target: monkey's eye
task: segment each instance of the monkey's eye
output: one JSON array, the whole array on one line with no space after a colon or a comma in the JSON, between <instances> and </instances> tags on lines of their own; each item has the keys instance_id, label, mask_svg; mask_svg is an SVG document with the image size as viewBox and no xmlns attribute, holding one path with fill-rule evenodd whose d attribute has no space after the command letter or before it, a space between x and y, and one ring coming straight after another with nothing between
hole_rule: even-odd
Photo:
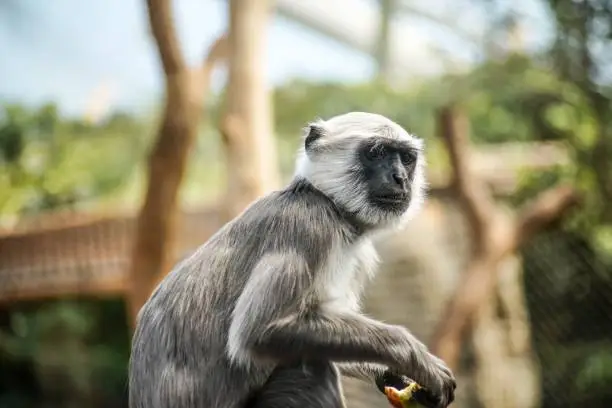
<instances>
[{"instance_id":1,"label":"monkey's eye","mask_svg":"<svg viewBox=\"0 0 612 408\"><path fill-rule=\"evenodd\" d=\"M385 157L386 153L386 152L383 146L377 145L375 145L365 150L364 154L367 159L371 161L379 160Z\"/></svg>"},{"instance_id":2,"label":"monkey's eye","mask_svg":"<svg viewBox=\"0 0 612 408\"><path fill-rule=\"evenodd\" d=\"M417 160L417 154L414 152L410 151L406 151L401 153L400 158L402 162L405 166L413 165Z\"/></svg>"}]
</instances>

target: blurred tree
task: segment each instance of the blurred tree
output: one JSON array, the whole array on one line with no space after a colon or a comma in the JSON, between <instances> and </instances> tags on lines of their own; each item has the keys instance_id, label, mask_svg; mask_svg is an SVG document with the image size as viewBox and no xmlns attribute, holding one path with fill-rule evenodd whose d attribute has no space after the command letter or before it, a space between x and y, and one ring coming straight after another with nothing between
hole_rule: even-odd
<instances>
[{"instance_id":1,"label":"blurred tree","mask_svg":"<svg viewBox=\"0 0 612 408\"><path fill-rule=\"evenodd\" d=\"M159 54L164 74L166 99L156 142L150 155L148 165L148 185L144 203L137 219L137 226L130 273L130 284L128 300L131 323L135 323L138 312L159 280L167 273L175 259L175 236L178 220L178 194L185 170L188 155L196 137L204 104L204 97L208 91L211 72L215 65L226 54L226 41L224 36L215 42L206 57L202 66L193 69L188 67L181 53L173 21L170 0L147 0L149 21Z\"/></svg>"},{"instance_id":2,"label":"blurred tree","mask_svg":"<svg viewBox=\"0 0 612 408\"><path fill-rule=\"evenodd\" d=\"M268 20L270 13L269 1L229 0L229 70L227 88L220 125L223 142L226 154L227 185L224 212L224 218L229 219L241 212L249 203L278 185L276 144L273 135L271 100L265 82L265 49Z\"/></svg>"},{"instance_id":3,"label":"blurred tree","mask_svg":"<svg viewBox=\"0 0 612 408\"><path fill-rule=\"evenodd\" d=\"M557 71L566 79L577 85L583 92L596 120L595 139L584 154L590 163L595 175L604 206L602 216L607 222L612 222L612 160L612 118L610 114L612 107L612 83L609 76L610 65L612 61L612 2L608 0L586 0L582 1L562 0L548 0L557 25L556 41L552 53Z\"/></svg>"},{"instance_id":4,"label":"blurred tree","mask_svg":"<svg viewBox=\"0 0 612 408\"><path fill-rule=\"evenodd\" d=\"M390 72L391 61L390 60L391 28L392 19L396 14L397 0L382 0L378 2L379 4L379 15L380 13L378 36L376 43L376 51L375 55L377 64L377 79L382 83L388 83Z\"/></svg>"},{"instance_id":5,"label":"blurred tree","mask_svg":"<svg viewBox=\"0 0 612 408\"><path fill-rule=\"evenodd\" d=\"M583 179L592 179L594 188L599 194L592 208L597 213L593 223L603 222L607 223L607 235L612 235L612 160L612 117L609 113L612 109L612 82L609 75L612 58L612 2L608 0L585 0L580 2L568 0L547 0L556 23L556 40L551 53L555 70L566 80L576 85L580 90L586 102L585 113L591 117L591 132L585 135L580 132L574 132L569 140L575 148Z\"/></svg>"},{"instance_id":6,"label":"blurred tree","mask_svg":"<svg viewBox=\"0 0 612 408\"><path fill-rule=\"evenodd\" d=\"M612 263L606 263L595 250L589 236L568 228L554 230L535 238L532 244L524 247L525 282L526 296L532 322L533 344L539 358L546 381L542 382L542 408L574 407L579 406L606 407L612 405L612 390L609 385L612 381L612 303Z\"/></svg>"}]
</instances>

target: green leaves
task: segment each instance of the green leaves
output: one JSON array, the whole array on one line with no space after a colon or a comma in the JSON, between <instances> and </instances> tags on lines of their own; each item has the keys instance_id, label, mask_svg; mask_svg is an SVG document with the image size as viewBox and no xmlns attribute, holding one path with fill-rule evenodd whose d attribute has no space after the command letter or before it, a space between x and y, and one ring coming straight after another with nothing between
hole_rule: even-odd
<instances>
[{"instance_id":1,"label":"green leaves","mask_svg":"<svg viewBox=\"0 0 612 408\"><path fill-rule=\"evenodd\" d=\"M0 129L0 152L4 161L8 164L15 164L20 158L25 146L24 135L24 131L17 123L7 122Z\"/></svg>"},{"instance_id":2,"label":"green leaves","mask_svg":"<svg viewBox=\"0 0 612 408\"><path fill-rule=\"evenodd\" d=\"M114 191L129 179L144 154L147 134L143 123L129 116L120 114L111 117L102 124L91 124L61 117L55 105L48 104L36 109L29 109L23 106L6 104L1 108L0 121L0 213L6 216L67 206L72 206L79 202L101 197Z\"/></svg>"},{"instance_id":3,"label":"green leaves","mask_svg":"<svg viewBox=\"0 0 612 408\"><path fill-rule=\"evenodd\" d=\"M129 331L126 324L125 307L122 301L94 301L53 301L40 304L35 308L14 306L10 318L8 330L0 331L0 363L31 366L35 375L38 387L48 396L61 396L61 406L81 406L90 405L92 401L101 402L101 406L114 405L102 403L104 398L111 401L124 393L126 381L126 366L129 355ZM32 406L16 389L6 388L11 378L0 378L0 404L15 401L23 405L13 406ZM39 396L30 391L28 396L34 399ZM35 401L39 404L43 401Z\"/></svg>"}]
</instances>

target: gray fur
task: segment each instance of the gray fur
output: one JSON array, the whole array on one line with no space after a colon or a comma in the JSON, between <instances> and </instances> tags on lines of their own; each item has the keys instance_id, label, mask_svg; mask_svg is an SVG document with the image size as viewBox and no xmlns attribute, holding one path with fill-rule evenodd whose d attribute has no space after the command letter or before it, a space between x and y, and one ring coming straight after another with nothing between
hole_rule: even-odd
<instances>
[{"instance_id":1,"label":"gray fur","mask_svg":"<svg viewBox=\"0 0 612 408\"><path fill-rule=\"evenodd\" d=\"M452 399L454 379L449 369L406 329L367 318L358 311L362 287L376 270L377 257L372 242L373 235L399 225L415 214L423 199L424 184L422 142L388 119L378 115L354 112L311 124L307 129L306 140L308 148L300 150L295 179L285 188L255 201L241 214L222 228L192 255L177 265L160 284L140 312L133 340L129 371L130 408L197 408L294 407L340 407L344 405L337 376L338 372L380 385L380 378L399 372L417 381L442 398L440 406L445 407ZM355 175L359 168L355 153L360 141L386 139L407 141L419 154L410 178L410 196L402 212L389 212L373 205L364 193L364 187ZM318 391L305 396L307 400L295 401L288 390L278 391L287 384L308 387L315 377L319 379ZM266 395L263 402L251 402L257 393ZM308 376L309 372L325 373Z\"/></svg>"}]
</instances>

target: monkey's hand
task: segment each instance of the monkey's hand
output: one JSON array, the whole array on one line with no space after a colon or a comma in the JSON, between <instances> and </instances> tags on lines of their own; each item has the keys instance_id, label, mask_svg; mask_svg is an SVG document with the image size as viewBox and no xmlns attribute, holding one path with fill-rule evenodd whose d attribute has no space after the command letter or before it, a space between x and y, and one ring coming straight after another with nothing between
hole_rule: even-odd
<instances>
[{"instance_id":1,"label":"monkey's hand","mask_svg":"<svg viewBox=\"0 0 612 408\"><path fill-rule=\"evenodd\" d=\"M430 353L426 346L415 338L409 331L401 328L404 332L406 337L406 344L402 350L394 350L394 354L399 354L401 363L397 371L405 373L411 379L424 388L432 398L433 407L440 408L445 408L454 401L454 394L456 387L456 381L454 375L450 369L441 359Z\"/></svg>"},{"instance_id":2,"label":"monkey's hand","mask_svg":"<svg viewBox=\"0 0 612 408\"><path fill-rule=\"evenodd\" d=\"M391 405L395 408L415 408L419 405L412 399L413 388L417 386L415 382L402 390L399 390L393 387L385 387L385 394Z\"/></svg>"},{"instance_id":3,"label":"monkey's hand","mask_svg":"<svg viewBox=\"0 0 612 408\"><path fill-rule=\"evenodd\" d=\"M396 389L401 390L407 387L415 381L412 380L404 375L400 375L388 369L375 378L375 382L377 387L381 393L386 394L385 388L391 387Z\"/></svg>"},{"instance_id":4,"label":"monkey's hand","mask_svg":"<svg viewBox=\"0 0 612 408\"><path fill-rule=\"evenodd\" d=\"M385 387L385 395L394 408L435 408L435 405L429 405L428 403L422 404L418 395L423 392L424 389L414 382L413 382L406 387L400 390L393 387Z\"/></svg>"},{"instance_id":5,"label":"monkey's hand","mask_svg":"<svg viewBox=\"0 0 612 408\"><path fill-rule=\"evenodd\" d=\"M377 387L387 398L393 407L398 408L436 408L439 404L439 398L433 395L426 389L417 384L416 382L403 375L398 375L388 370L376 379Z\"/></svg>"},{"instance_id":6,"label":"monkey's hand","mask_svg":"<svg viewBox=\"0 0 612 408\"><path fill-rule=\"evenodd\" d=\"M399 375L387 370L376 379L376 385L381 393L385 394L391 405L397 408L438 408L441 399L434 395L428 390L422 387L414 381L404 375Z\"/></svg>"}]
</instances>

